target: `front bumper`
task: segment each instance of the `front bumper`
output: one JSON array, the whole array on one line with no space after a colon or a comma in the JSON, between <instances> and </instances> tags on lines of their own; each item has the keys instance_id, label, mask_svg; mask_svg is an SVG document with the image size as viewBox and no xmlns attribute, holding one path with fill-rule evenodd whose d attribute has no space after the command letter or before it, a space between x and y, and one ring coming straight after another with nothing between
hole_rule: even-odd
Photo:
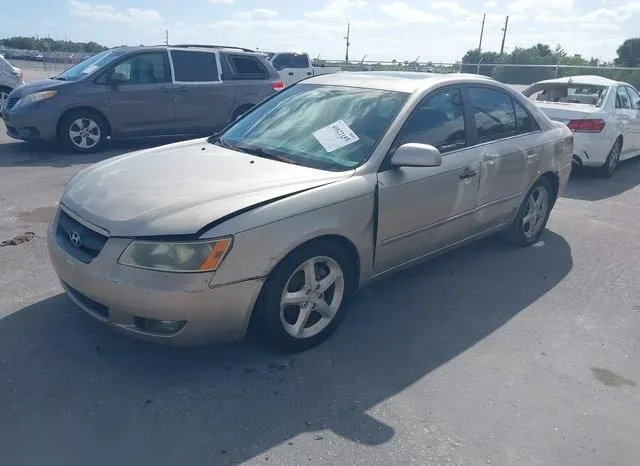
<instances>
[{"instance_id":1,"label":"front bumper","mask_svg":"<svg viewBox=\"0 0 640 466\"><path fill-rule=\"evenodd\" d=\"M57 138L57 123L60 116L54 108L43 103L36 103L25 108L9 109L3 108L1 116L7 129L7 134L13 138L28 141L56 142Z\"/></svg>"},{"instance_id":2,"label":"front bumper","mask_svg":"<svg viewBox=\"0 0 640 466\"><path fill-rule=\"evenodd\" d=\"M262 285L262 280L254 279L216 286L210 285L213 273L180 274L151 271L119 265L116 261L130 240L122 238L109 238L97 256L88 264L76 259L63 249L56 237L57 217L48 230L48 248L52 264L68 295L76 304L95 318L121 332L144 340L177 345L192 345L227 342L240 340L244 337L254 305ZM140 322L145 319L186 321L183 327L175 333L157 333L141 328Z\"/></svg>"}]
</instances>

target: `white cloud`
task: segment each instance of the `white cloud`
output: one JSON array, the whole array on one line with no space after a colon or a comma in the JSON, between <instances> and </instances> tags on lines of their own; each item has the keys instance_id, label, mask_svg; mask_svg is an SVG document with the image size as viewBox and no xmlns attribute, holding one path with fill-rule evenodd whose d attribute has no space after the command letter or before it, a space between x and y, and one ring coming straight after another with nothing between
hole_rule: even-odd
<instances>
[{"instance_id":1,"label":"white cloud","mask_svg":"<svg viewBox=\"0 0 640 466\"><path fill-rule=\"evenodd\" d=\"M311 18L318 18L327 19L331 18L338 19L342 19L346 18L348 10L355 9L361 9L368 5L366 0L329 0L322 10L318 10L305 12L305 16Z\"/></svg>"},{"instance_id":2,"label":"white cloud","mask_svg":"<svg viewBox=\"0 0 640 466\"><path fill-rule=\"evenodd\" d=\"M234 14L234 18L244 21L256 21L271 20L277 18L279 14L275 11L269 9L259 8L246 12L239 12Z\"/></svg>"},{"instance_id":3,"label":"white cloud","mask_svg":"<svg viewBox=\"0 0 640 466\"><path fill-rule=\"evenodd\" d=\"M483 4L483 7L487 9L492 9L497 7L498 6L498 2L495 0L489 0Z\"/></svg>"},{"instance_id":4,"label":"white cloud","mask_svg":"<svg viewBox=\"0 0 640 466\"><path fill-rule=\"evenodd\" d=\"M129 8L123 11L116 10L112 5L104 4L93 5L76 0L68 0L69 12L75 16L91 19L96 19L105 21L128 22L136 23L143 22L159 22L164 21L162 17L157 11L148 9Z\"/></svg>"},{"instance_id":5,"label":"white cloud","mask_svg":"<svg viewBox=\"0 0 640 466\"><path fill-rule=\"evenodd\" d=\"M463 8L457 1L435 1L430 4L431 8L437 10L441 10L452 14L456 16L475 16L475 14L467 9Z\"/></svg>"},{"instance_id":6,"label":"white cloud","mask_svg":"<svg viewBox=\"0 0 640 466\"><path fill-rule=\"evenodd\" d=\"M210 0L211 3L218 4L231 4L235 3L236 0Z\"/></svg>"},{"instance_id":7,"label":"white cloud","mask_svg":"<svg viewBox=\"0 0 640 466\"><path fill-rule=\"evenodd\" d=\"M431 23L446 22L445 18L431 14L413 7L402 1L380 5L380 10L392 18L403 23L409 24L414 23Z\"/></svg>"}]
</instances>

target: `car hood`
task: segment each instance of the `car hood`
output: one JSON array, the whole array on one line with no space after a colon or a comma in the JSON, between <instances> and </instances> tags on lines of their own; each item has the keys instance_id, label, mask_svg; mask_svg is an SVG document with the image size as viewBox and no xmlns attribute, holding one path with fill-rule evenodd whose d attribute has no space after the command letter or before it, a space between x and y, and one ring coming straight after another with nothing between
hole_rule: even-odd
<instances>
[{"instance_id":1,"label":"car hood","mask_svg":"<svg viewBox=\"0 0 640 466\"><path fill-rule=\"evenodd\" d=\"M70 210L93 224L109 231L111 236L131 237L200 234L207 225L259 205L349 177L354 172L330 172L257 157L209 144L206 139L197 139L144 150L112 158L86 168L71 179L61 201Z\"/></svg>"},{"instance_id":2,"label":"car hood","mask_svg":"<svg viewBox=\"0 0 640 466\"><path fill-rule=\"evenodd\" d=\"M31 82L17 88L12 92L11 97L15 97L20 98L28 94L43 91L50 90L54 90L72 83L72 81L61 81L50 79L42 80Z\"/></svg>"}]
</instances>

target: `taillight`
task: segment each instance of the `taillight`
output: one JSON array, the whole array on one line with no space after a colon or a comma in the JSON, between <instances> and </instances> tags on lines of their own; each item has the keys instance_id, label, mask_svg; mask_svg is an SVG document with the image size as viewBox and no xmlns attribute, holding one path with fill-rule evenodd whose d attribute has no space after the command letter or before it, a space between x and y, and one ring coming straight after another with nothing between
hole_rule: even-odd
<instances>
[{"instance_id":1,"label":"taillight","mask_svg":"<svg viewBox=\"0 0 640 466\"><path fill-rule=\"evenodd\" d=\"M278 91L282 90L285 86L283 81L281 80L279 80L271 83L273 90Z\"/></svg>"},{"instance_id":2,"label":"taillight","mask_svg":"<svg viewBox=\"0 0 640 466\"><path fill-rule=\"evenodd\" d=\"M604 128L606 124L604 120L600 119L584 119L580 120L572 120L567 123L568 128L573 132L590 133L597 133L601 132Z\"/></svg>"},{"instance_id":3,"label":"taillight","mask_svg":"<svg viewBox=\"0 0 640 466\"><path fill-rule=\"evenodd\" d=\"M24 76L22 70L12 70L13 74L17 76L19 80L21 80L22 81Z\"/></svg>"}]
</instances>

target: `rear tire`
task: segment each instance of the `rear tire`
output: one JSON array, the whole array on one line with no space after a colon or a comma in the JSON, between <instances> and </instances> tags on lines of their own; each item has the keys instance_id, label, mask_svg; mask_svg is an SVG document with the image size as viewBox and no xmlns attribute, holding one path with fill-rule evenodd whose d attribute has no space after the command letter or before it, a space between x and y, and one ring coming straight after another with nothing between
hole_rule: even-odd
<instances>
[{"instance_id":1,"label":"rear tire","mask_svg":"<svg viewBox=\"0 0 640 466\"><path fill-rule=\"evenodd\" d=\"M597 176L601 178L609 178L613 175L617 168L619 164L619 160L621 152L622 146L622 139L618 138L611 149L603 166L597 168L596 171Z\"/></svg>"},{"instance_id":2,"label":"rear tire","mask_svg":"<svg viewBox=\"0 0 640 466\"><path fill-rule=\"evenodd\" d=\"M77 110L64 115L59 124L59 132L58 137L61 144L67 148L77 153L84 154L94 153L100 151L106 142L108 130L108 125L104 117L95 111L87 110Z\"/></svg>"},{"instance_id":3,"label":"rear tire","mask_svg":"<svg viewBox=\"0 0 640 466\"><path fill-rule=\"evenodd\" d=\"M530 189L525 197L511 226L503 234L504 239L516 245L523 247L529 246L537 242L544 231L554 202L555 193L550 183L546 178L543 177L538 179Z\"/></svg>"},{"instance_id":4,"label":"rear tire","mask_svg":"<svg viewBox=\"0 0 640 466\"><path fill-rule=\"evenodd\" d=\"M266 281L254 316L257 329L271 346L289 352L298 352L307 350L320 344L332 334L342 321L345 315L345 307L353 292L355 281L355 267L346 251L333 241L320 240L302 246L291 253L275 268Z\"/></svg>"}]
</instances>

